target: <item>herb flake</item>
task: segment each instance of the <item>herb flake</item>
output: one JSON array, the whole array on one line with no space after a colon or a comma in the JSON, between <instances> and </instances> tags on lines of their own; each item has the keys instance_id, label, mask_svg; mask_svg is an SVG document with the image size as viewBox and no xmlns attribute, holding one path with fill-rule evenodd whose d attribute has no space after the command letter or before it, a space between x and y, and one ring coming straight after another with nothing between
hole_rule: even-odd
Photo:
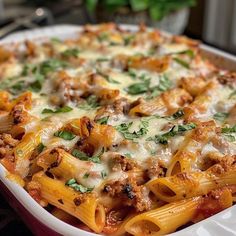
<instances>
[{"instance_id":1,"label":"herb flake","mask_svg":"<svg viewBox=\"0 0 236 236\"><path fill-rule=\"evenodd\" d=\"M181 59L176 57L177 58L173 58L173 60L183 67L187 69L190 69L189 63L188 63L185 61Z\"/></svg>"},{"instance_id":2,"label":"herb flake","mask_svg":"<svg viewBox=\"0 0 236 236\"><path fill-rule=\"evenodd\" d=\"M45 108L42 110L42 114L53 113L65 113L69 112L73 110L74 109L68 106L64 106L64 107L56 109L57 110L48 109L50 108Z\"/></svg>"},{"instance_id":3,"label":"herb flake","mask_svg":"<svg viewBox=\"0 0 236 236\"><path fill-rule=\"evenodd\" d=\"M75 149L72 151L72 155L77 158L84 161L90 161L95 163L99 163L101 162L100 159L102 155L105 151L104 147L103 149L102 147L101 151L100 151L96 154L91 157L90 157L85 153L77 149Z\"/></svg>"},{"instance_id":4,"label":"herb flake","mask_svg":"<svg viewBox=\"0 0 236 236\"><path fill-rule=\"evenodd\" d=\"M229 116L229 113L221 112L217 112L219 113L215 113L213 117L215 120L222 122Z\"/></svg>"},{"instance_id":5,"label":"herb flake","mask_svg":"<svg viewBox=\"0 0 236 236\"><path fill-rule=\"evenodd\" d=\"M181 125L175 126L175 125L167 132L163 134L159 135L155 135L154 137L150 137L145 140L149 141L153 141L157 144L159 143L164 145L168 144L168 139L182 133L193 129L196 128L196 124L194 123L190 123L185 125Z\"/></svg>"},{"instance_id":6,"label":"herb flake","mask_svg":"<svg viewBox=\"0 0 236 236\"><path fill-rule=\"evenodd\" d=\"M74 189L76 191L80 191L78 192L85 193L90 192L95 188L92 188L86 187L82 185L77 183L76 179L73 178L73 179L68 180L65 184L65 185L70 187Z\"/></svg>"},{"instance_id":7,"label":"herb flake","mask_svg":"<svg viewBox=\"0 0 236 236\"><path fill-rule=\"evenodd\" d=\"M107 117L103 117L97 120L96 122L99 124L105 124L105 126L108 122L109 118L109 116L105 116Z\"/></svg>"},{"instance_id":8,"label":"herb flake","mask_svg":"<svg viewBox=\"0 0 236 236\"><path fill-rule=\"evenodd\" d=\"M76 136L76 135L69 131L61 130L62 131L58 131L54 133L54 136L59 137L65 140L73 140Z\"/></svg>"}]
</instances>

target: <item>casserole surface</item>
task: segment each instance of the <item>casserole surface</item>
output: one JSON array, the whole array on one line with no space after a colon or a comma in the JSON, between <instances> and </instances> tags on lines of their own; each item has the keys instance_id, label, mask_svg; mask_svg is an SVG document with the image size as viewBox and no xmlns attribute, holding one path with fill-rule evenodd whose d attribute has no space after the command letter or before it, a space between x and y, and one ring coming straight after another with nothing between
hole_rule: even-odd
<instances>
[{"instance_id":1,"label":"casserole surface","mask_svg":"<svg viewBox=\"0 0 236 236\"><path fill-rule=\"evenodd\" d=\"M112 118L110 125L112 125L114 127L114 125L119 133L118 134L118 140L119 138L122 138L122 146L124 142L123 142L123 138L125 138L125 143L127 144L127 139L129 146L129 141L131 140L133 143L140 145L140 142L143 142L143 139L145 138L144 143L153 142L152 145L155 145L151 147L156 150L160 150L163 153L163 148L166 148L166 145L170 146L172 145L172 142L176 141L178 143L179 142L173 139L179 139L182 138L182 136L185 136L185 130L187 133L192 133L197 127L194 126L199 126L199 124L195 124L199 122L207 122L210 116L210 119L217 114L216 113L230 113L231 111L226 110L217 112L214 109L217 109L214 107L213 111L215 113L207 114L207 117L200 118L195 119L195 117L181 117L187 114L187 112L182 115L182 112L179 112L180 110L179 108L182 108L186 104L192 103L190 96L193 97L196 100L197 94L196 95L194 91L188 91L188 89L183 89L182 91L185 90L185 92L187 91L191 95L188 97L188 94L184 94L185 96L181 98L181 102L184 102L184 104L178 107L174 104L174 107L170 108L170 111L164 111L163 115L162 113L159 113L157 111L154 111L154 113L147 114L148 111L143 111L146 112L145 114L141 114L139 113L139 110L137 111L137 109L132 111L132 106L135 105L135 100L138 100L137 96L134 93L137 93L137 87L140 88L140 83L143 83L141 87L141 89L143 89L143 86L145 91L138 91L138 94L142 94L142 96L144 95L145 101L152 101L153 98L160 96L160 94L174 88L169 85L171 82L169 82L170 77L172 79L172 77L174 77L173 80L174 82L177 82L175 80L182 79L182 77L191 77L189 74L191 75L192 70L188 68L189 66L196 66L195 63L197 64L197 62L191 62L192 59L191 56L193 52L194 53L196 49L195 46L193 48L189 49L189 45L186 47L185 43L183 45L180 45L181 47L178 46L172 47L173 45L170 46L171 49L167 49L167 51L163 53L158 51L159 54L168 54L168 60L171 60L171 66L174 67L174 72L171 73L171 70L169 71L168 70L164 72L168 72L169 73L168 76L166 74L163 73L163 71L155 71L156 68L158 68L155 66L155 68L153 72L153 67L146 64L143 64L141 66L142 68L147 66L146 70L142 71L136 63L138 59L139 63L142 63L142 61L140 62L140 60L147 56L142 54L142 53L138 53L141 50L139 46L136 47L138 52L135 52L134 54L137 54L134 57L133 56L128 58L132 62L133 59L133 66L131 62L131 66L129 65L133 70L128 70L127 73L131 73L127 76L126 72L124 73L122 66L118 64L118 66L115 64L118 61L119 64L125 58L123 55L123 58L116 58L117 61L113 61L113 58L102 58L100 56L96 58L96 56L93 53L91 57L88 52L86 56L81 52L79 58L82 57L82 59L92 57L91 60L96 60L95 64L99 64L100 67L107 71L107 67L109 68L110 64L106 65L106 63L111 63L109 61L107 62L107 59L114 63L114 69L117 69L118 72L115 70L115 72L119 73L119 69L122 70L122 76L126 76L125 79L120 78L120 75L118 77L116 73L115 76L113 75L112 78L105 78L107 76L106 74L104 76L103 72L96 70L95 74L99 74L100 77L104 77L106 81L100 81L102 86L102 85L103 89L107 87L109 88L109 91L114 90L117 88L117 86L124 86L119 89L120 90L120 94L118 96L120 96L121 93L122 97L128 98L131 101L131 104L128 105L131 107L129 110L130 114L128 120L123 117L119 117L119 119L112 117L112 115L109 114L108 125L109 121ZM41 113L46 108L51 110L49 113L51 114L56 111L55 109L58 109L59 106L61 108L65 107L64 104L60 104L58 106L51 106L50 104L49 107L45 107L44 103L42 107L37 106L37 109L35 111L32 111L32 115L40 116L40 119L44 119L45 117ZM219 102L224 102L226 96L228 98L233 91L230 90L234 90L228 85L226 86L219 83L219 91L221 93L223 89L227 91L224 91L224 93L227 93L222 95L222 98L219 98ZM208 64L206 66L204 66L205 71L200 71L199 68L195 68L194 74L196 72L198 76L201 76L207 77L208 73L215 71L215 68L211 64ZM62 146L63 145L68 147L68 143L67 142L63 143L65 139L60 137L57 137L58 135L65 137L63 133L55 135L58 130L54 132L53 130L53 134L50 134L50 138L55 136L57 140L55 141L54 139L52 143L56 143L55 146ZM72 107L73 111L69 111L64 114L59 114L59 112L56 112L56 115L58 117L61 115L61 119L63 119L64 122L69 117L69 114L71 112L73 113L75 108L74 108L74 104L69 104L71 106L68 106L67 100L65 103L67 107ZM128 134L127 132L125 134L121 128L124 128L125 125L121 125L125 123L126 125L133 122L130 126L133 125L135 126L135 121L137 124L136 125L139 128L135 130L129 130ZM106 105L109 106L109 103L106 104L106 100L112 99L112 97L109 97L109 99L104 99L104 97L102 97L104 94L98 94L97 96L101 96L98 101L100 104L104 108ZM235 154L234 148L234 141L230 142L229 154L227 150L226 153L224 153L224 151L219 151L219 153L232 155ZM144 121L147 121L152 124L147 124L150 125L150 130L144 131L145 127L139 127L141 121L140 114L142 118L142 123L144 119ZM81 110L85 110L85 113L81 113L86 115L88 115L88 107L85 109L85 107L81 107L79 108L79 111L76 111L76 113L74 115L77 119L78 116L82 116L80 114L78 115L78 112L83 112ZM111 51L108 52L109 56L111 55L111 51L116 55L115 49L119 49L119 43L118 46L114 44L117 44L117 42L113 43L114 45L111 45ZM143 151L142 155L140 155L143 158L144 157L148 159L150 158L149 155L150 153L146 154L147 150L138 149L139 154L141 153L140 150ZM216 120L216 123L206 123L206 125L213 125L214 126L216 124L218 128L218 126L223 126L224 123L222 121ZM25 173L25 165L28 165L24 163L24 168L21 169L20 167L18 170L18 174L22 175L22 176L27 175L28 173ZM167 124L171 126L165 127L166 129L160 131L164 132L157 132L157 126L160 125L161 122L163 126L161 129ZM127 150L112 150L113 154L115 152L123 155L128 154ZM144 162L146 164L146 159L144 160L143 159L140 160L138 158L134 158L140 162L138 163L139 165L144 166ZM79 96L79 98L82 98L82 102L86 102L84 100L86 100L90 96L84 95L83 93L82 97ZM84 184L83 186L88 188L93 188L96 184L90 185L91 183L87 183L88 185ZM142 78L135 78L139 80L135 80L133 81L133 78L130 78L128 76L132 77L132 72L135 72L133 74L136 74L135 76L137 77L142 77ZM99 173L103 173L103 175L106 175L105 173L107 172L108 177L109 178L109 170L104 171L99 169ZM171 133L171 135L164 135L164 140L160 140L160 136L162 136L163 139L163 134L165 134L171 131L175 131ZM173 85L181 89L183 88L183 81L180 83L180 86L175 84ZM148 173L150 176L148 176L149 179L153 179L155 176L151 176L153 173ZM164 88L159 86L162 77L162 86L163 86L163 80L164 82ZM166 163L163 169L169 167L171 164ZM145 78L142 73L146 73L146 76L151 76L151 78ZM144 170L141 167L142 171L145 171L151 168L149 168L150 166L144 168ZM64 48L61 53L66 54L67 49ZM129 152L135 152L131 147L128 148ZM98 117L95 119L97 121L105 117ZM222 71L220 72L223 75L228 72ZM79 104L79 106L82 106L79 104L81 101L78 100L76 106ZM176 118L173 117L173 114L177 114L176 116L180 116ZM57 73L61 73L61 68L59 67L59 71L57 71ZM27 84L27 87L30 84L32 85L31 82L36 82L31 80L29 84ZM35 98L32 99L37 99L37 94L33 94L33 96L36 96ZM209 147L206 147L206 154L208 152ZM131 153L129 156L136 155L136 153ZM186 123L181 123L186 120L189 122L187 124ZM208 167L202 167L199 168L203 170ZM73 74L69 76L74 76L74 71L70 71ZM178 127L178 129L180 128L181 130L175 130L175 127ZM154 131L154 135L152 135L149 132ZM123 170L121 171L122 173L119 173L119 176L122 176ZM87 153L87 156L93 157L93 155L90 155ZM165 156L164 159L172 159ZM142 42L141 48L144 47L143 42ZM153 103L152 106L148 105L148 108L153 107ZM157 94L152 94L154 91L157 92ZM152 58L153 56L148 55L149 58ZM232 107L229 107L228 109L231 109L233 107L234 103L233 104ZM105 113L104 111L102 111L102 115L104 115ZM72 131L67 129L62 131ZM104 55L104 51L101 52L102 55ZM94 78L99 81L100 78ZM93 88L90 88L89 90L91 92ZM105 151L106 152L111 152L111 150ZM83 104L83 105L91 105L91 104ZM151 137L150 140L145 140ZM101 179L103 179L104 176L101 176ZM145 120L147 118L152 120ZM54 123L57 123L57 121L53 121ZM153 124L151 122L158 122ZM166 140L166 136L168 137L168 140ZM153 156L158 155L154 153ZM166 160L162 160L162 162L165 162ZM83 182L81 180L79 181L80 183ZM160 48L160 50L163 50L163 48ZM72 57L74 57L73 53L72 53ZM175 73L175 76L171 75ZM97 89L93 92L97 92ZM151 98L148 98L148 96L151 96ZM74 103L74 101L68 101ZM83 120L83 122L86 122L86 120ZM81 159L81 153L80 153L80 159ZM158 156L162 156L159 153ZM83 177L86 173L83 173ZM100 182L97 185L100 186ZM47 105L50 103L46 102ZM122 53L125 52L121 50ZM38 61L36 61L36 64L38 63ZM110 71L108 71L109 76ZM177 75L178 73L180 73L180 75ZM155 79L160 81L155 81ZM206 82L204 78L204 83ZM218 82L216 82L218 87ZM72 113L72 118L74 118ZM184 118L185 120L182 120L182 118ZM30 131L32 131L30 126ZM47 146L52 146L47 144ZM210 147L212 152L212 147ZM104 151L103 149L101 150L102 152ZM173 155L171 151L171 156ZM110 146L107 147L110 149ZM74 152L71 149L70 151ZM96 169L95 172L98 172ZM59 42L56 43L61 44ZM73 42L73 50L74 48ZM168 50L172 50L171 52ZM194 59L196 59L196 55ZM141 73L137 75L137 73ZM160 77L156 79L156 77ZM232 99L234 102L234 98ZM39 100L43 100L43 99L39 99ZM103 121L107 119L103 119ZM161 118L161 117L165 117L165 118ZM232 132L230 132L230 136ZM231 141L233 138L231 137ZM151 140L151 138L153 138L153 140ZM228 140L227 140L227 144L228 144ZM96 162L92 162L97 164ZM60 51L61 49L58 49ZM76 52L76 50L73 51ZM119 68L116 68L116 66ZM196 74L193 75L196 76ZM175 76L178 78L175 78ZM124 80L125 82L122 82ZM155 84L155 82L158 84ZM204 84L204 87L206 84ZM50 92L47 92L49 94ZM115 114L115 117L117 114ZM173 137L172 134L174 134ZM156 138L156 136L159 136ZM47 140L47 138L44 139ZM73 138L73 140L76 138ZM76 140L76 143L78 140ZM175 152L174 149L173 152ZM145 155L148 155L145 157ZM104 179L106 179L106 176ZM114 80L113 77L115 78ZM145 134L142 133L144 132ZM16 151L19 149L15 150ZM78 150L81 151L80 149ZM164 48L166 50L165 47ZM161 95L163 97L163 95ZM68 110L70 110L70 108ZM212 112L212 110L210 112ZM228 119L228 117L226 119ZM118 123L116 123L118 121ZM91 143L89 143L91 145Z\"/></svg>"}]
</instances>

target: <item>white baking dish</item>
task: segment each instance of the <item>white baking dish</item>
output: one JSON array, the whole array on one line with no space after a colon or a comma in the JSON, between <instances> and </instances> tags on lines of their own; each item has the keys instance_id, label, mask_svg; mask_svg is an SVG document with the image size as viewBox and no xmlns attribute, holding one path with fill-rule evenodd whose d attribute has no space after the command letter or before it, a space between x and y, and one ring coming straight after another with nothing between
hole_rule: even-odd
<instances>
[{"instance_id":1,"label":"white baking dish","mask_svg":"<svg viewBox=\"0 0 236 236\"><path fill-rule=\"evenodd\" d=\"M0 179L2 192L5 194L13 208L22 216L22 218L35 235L69 235L78 236L82 235L87 236L97 235L96 234L87 232L63 222L52 215L39 205L22 187L6 178L7 172L5 168L0 164ZM227 236L236 235L236 205L205 220L170 235L183 236L189 235L194 236L220 236L224 235ZM80 26L66 25L60 25L58 26L48 27L15 33L7 37L0 41L0 44L6 44L17 43L25 40L26 39L36 39L38 40L52 37L67 38L76 37L78 32L82 29ZM217 65L222 68L232 70L236 70L236 57L205 45L201 45L201 49L203 54L210 59ZM121 26L131 30L135 30L137 26L123 25Z\"/></svg>"}]
</instances>

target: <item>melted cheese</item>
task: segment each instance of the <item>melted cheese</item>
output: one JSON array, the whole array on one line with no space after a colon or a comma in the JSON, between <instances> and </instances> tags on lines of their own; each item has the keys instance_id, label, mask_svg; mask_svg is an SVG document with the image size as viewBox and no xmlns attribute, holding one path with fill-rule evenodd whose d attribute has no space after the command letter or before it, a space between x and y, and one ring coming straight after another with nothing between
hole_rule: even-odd
<instances>
[{"instance_id":1,"label":"melted cheese","mask_svg":"<svg viewBox=\"0 0 236 236\"><path fill-rule=\"evenodd\" d=\"M186 50L191 50L187 44L175 43L168 41L159 45L148 39L147 33L137 33L141 41L136 40L135 43L128 45L110 45L108 41L100 44L96 39L94 43L85 46L73 41L68 43L64 42L50 43L54 56L61 61L61 55L69 49L79 49L79 55L77 59L81 59L84 63L74 65L67 57L64 61L70 64L64 68L58 68L52 73L47 74L44 81L40 92L32 92L32 108L28 112L34 119L24 127L27 132L37 132L38 128L43 129L41 140L44 145L50 148L55 147L64 147L68 150L72 150L81 138L77 136L75 139L69 141L55 136L53 134L71 120L76 118L80 118L86 116L93 120L97 114L97 108L86 110L79 107L77 103L87 95L95 93L100 89L119 90L119 96L115 99L126 98L131 107L139 98L146 99L146 93L134 95L128 94L127 89L130 86L144 81L143 76L150 81L150 87L156 87L160 85L160 78L165 75L172 83L170 89L180 86L179 82L181 78L196 77L200 74L207 77L211 71L206 63L202 60L197 62L180 53ZM101 157L101 164L95 163L90 163L89 168L77 173L75 177L78 182L87 187L95 187L96 192L100 188L105 181L124 180L128 174L121 170L114 171L111 167L110 160L112 153L120 154L124 156L129 155L131 159L137 163L145 172L149 167L146 161L150 158L155 158L159 160L168 168L172 160L173 155L177 152L184 140L186 133L178 134L168 138L168 145L146 140L157 135L162 135L169 131L172 127L180 124L184 125L183 117L178 119L154 118L148 119L148 126L146 134L139 137L133 140L126 140L120 131L116 131L114 142L114 147L110 147ZM171 59L168 67L165 71L161 73L150 71L146 69L132 69L135 77L130 76L126 68L120 68L113 65L112 61L116 56L121 54L129 56L140 54L148 56L148 51L154 48L155 48L153 57L159 58L164 55L170 55ZM16 81L12 81L6 89L10 89L15 82L21 80L30 83L35 82L35 77L31 74L27 76L22 75L23 67L26 63L38 65L44 61L50 59L43 45L37 45L36 56L25 61L14 61L5 66L1 80L6 80L10 77L14 76L18 76ZM229 99L229 95L233 92L231 87L220 85L219 89L209 94L213 99L207 107L207 112L197 114L197 119L200 121L212 120L215 113L220 112L228 113L236 103L235 98ZM128 129L130 133L138 133L143 118L139 117L131 117L124 113L115 113L110 115L107 124L116 127L123 123L127 124L132 122L132 126ZM58 105L51 102L50 95L52 95L63 101L64 105L71 106L73 110L65 113L43 114L42 111L46 108L54 110L58 109ZM235 142L230 142L228 151L217 150L210 142L202 148L201 155L204 156L211 151L235 154L236 146ZM105 73L111 80L107 80L98 84L93 84L94 81L89 77L93 72L95 75L98 69ZM72 78L73 82L69 81L67 85L61 85L62 81L59 82L60 90L55 85L58 79L58 71L62 70ZM190 68L185 67L173 60L173 57L181 57L188 64ZM22 162L22 166L16 167L27 172L30 161ZM85 82L86 86L72 88L80 79ZM197 142L196 145L189 147L188 151L194 153L199 147ZM107 103L111 105L115 102L114 101L102 101L100 105L105 107ZM65 93L67 90L69 99L65 100ZM106 173L105 180L100 173ZM218 126L222 125L221 121L217 121ZM88 178L84 178L85 174L89 174ZM90 88L84 91L84 87ZM105 59L104 63L101 59Z\"/></svg>"}]
</instances>

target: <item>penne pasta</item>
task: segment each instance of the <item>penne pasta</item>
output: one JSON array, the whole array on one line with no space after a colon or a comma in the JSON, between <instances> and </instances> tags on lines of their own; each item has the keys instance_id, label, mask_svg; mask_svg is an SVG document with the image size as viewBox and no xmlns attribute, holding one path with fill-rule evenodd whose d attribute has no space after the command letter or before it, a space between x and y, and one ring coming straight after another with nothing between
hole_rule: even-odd
<instances>
[{"instance_id":1,"label":"penne pasta","mask_svg":"<svg viewBox=\"0 0 236 236\"><path fill-rule=\"evenodd\" d=\"M218 195L218 200L212 199L211 195L204 197L196 197L168 204L154 210L149 211L136 216L126 223L125 230L129 233L136 236L146 235L155 236L160 235L164 235L175 231L180 226L192 221L197 221L205 217L210 216L202 214L202 212L206 211L215 213L232 205L232 197L230 191L227 189L222 189ZM220 205L211 205L215 203Z\"/></svg>"},{"instance_id":2,"label":"penne pasta","mask_svg":"<svg viewBox=\"0 0 236 236\"><path fill-rule=\"evenodd\" d=\"M208 170L203 172L181 173L173 176L155 179L148 182L147 187L160 199L167 202L172 202L192 197L204 195L214 189L220 188L225 186L232 185L236 184L236 170L234 169L218 174L218 173L214 171L214 166ZM218 168L223 168L219 166Z\"/></svg>"},{"instance_id":3,"label":"penne pasta","mask_svg":"<svg viewBox=\"0 0 236 236\"><path fill-rule=\"evenodd\" d=\"M174 156L169 167L168 168L167 172L167 176L173 175L182 172L189 172L195 169L199 169L196 163L197 163L197 158L198 160L200 150L210 141L210 139L214 137L215 133L215 129L216 129L214 121L208 121L210 122L205 122L199 123L197 129L193 130L191 134L187 135L184 140L182 145Z\"/></svg>"},{"instance_id":4,"label":"penne pasta","mask_svg":"<svg viewBox=\"0 0 236 236\"><path fill-rule=\"evenodd\" d=\"M191 101L191 97L189 93L182 89L177 88L163 93L160 97L156 97L156 98L149 101L142 100L138 100L134 107L130 110L129 114L132 116L134 115L141 116L159 115L162 116L171 114L177 111L180 107L184 106L187 102Z\"/></svg>"},{"instance_id":5,"label":"penne pasta","mask_svg":"<svg viewBox=\"0 0 236 236\"><path fill-rule=\"evenodd\" d=\"M100 205L94 196L88 196L85 200L81 201L80 198L80 194L69 188L65 186L62 182L58 180L52 179L41 173L39 173L33 176L33 181L34 181L40 184L40 191L41 197L53 205L76 217L93 230L97 233L101 232L104 226L105 222L105 212L103 206Z\"/></svg>"},{"instance_id":6,"label":"penne pasta","mask_svg":"<svg viewBox=\"0 0 236 236\"><path fill-rule=\"evenodd\" d=\"M62 149L57 148L50 150L47 152L42 153L37 159L37 165L41 167L46 171L50 171L51 173L59 178L66 180L73 178L74 178L80 182L80 180L83 180L83 176L88 172L89 172L93 165L92 163L86 161L82 161L73 156L64 150Z\"/></svg>"}]
</instances>

